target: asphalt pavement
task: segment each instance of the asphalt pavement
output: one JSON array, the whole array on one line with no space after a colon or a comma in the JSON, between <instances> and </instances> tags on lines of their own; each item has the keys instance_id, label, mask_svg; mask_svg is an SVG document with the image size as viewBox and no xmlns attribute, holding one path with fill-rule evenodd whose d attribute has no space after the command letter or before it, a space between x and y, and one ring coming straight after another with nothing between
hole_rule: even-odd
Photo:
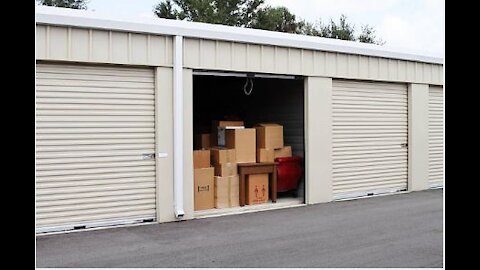
<instances>
[{"instance_id":1,"label":"asphalt pavement","mask_svg":"<svg viewBox=\"0 0 480 270\"><path fill-rule=\"evenodd\" d=\"M335 267L339 268L362 267L368 268L379 267L385 268L396 267L443 267L443 189L432 190L346 201L333 202L301 207L245 214L168 223L79 232L58 235L38 236L36 240L36 256L37 267L183 267Z\"/></svg>"}]
</instances>

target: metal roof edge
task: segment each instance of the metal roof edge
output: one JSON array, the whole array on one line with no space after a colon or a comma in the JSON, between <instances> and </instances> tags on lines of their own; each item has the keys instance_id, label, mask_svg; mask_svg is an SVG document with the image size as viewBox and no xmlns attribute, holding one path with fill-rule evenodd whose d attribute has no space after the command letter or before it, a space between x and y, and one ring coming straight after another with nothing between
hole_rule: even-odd
<instances>
[{"instance_id":1,"label":"metal roof edge","mask_svg":"<svg viewBox=\"0 0 480 270\"><path fill-rule=\"evenodd\" d=\"M41 24L90 28L166 35L180 35L186 37L231 41L307 49L388 58L439 64L443 64L443 58L421 54L406 52L372 44L309 36L296 34L284 33L263 30L193 22L180 21L167 19L134 17L126 18L107 16L90 11L41 6L36 6L36 23Z\"/></svg>"}]
</instances>

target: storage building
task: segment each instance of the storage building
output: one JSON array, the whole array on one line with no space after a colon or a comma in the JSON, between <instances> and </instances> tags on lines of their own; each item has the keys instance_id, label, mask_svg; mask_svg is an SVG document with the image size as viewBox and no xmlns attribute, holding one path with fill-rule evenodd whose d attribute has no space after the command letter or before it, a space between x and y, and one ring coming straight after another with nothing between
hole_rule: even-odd
<instances>
[{"instance_id":1,"label":"storage building","mask_svg":"<svg viewBox=\"0 0 480 270\"><path fill-rule=\"evenodd\" d=\"M443 187L444 99L442 58L401 52L377 45L234 27L151 18L107 18L94 12L48 7L36 7L36 228L39 233L147 222L163 222L204 217L228 212L195 212L193 206L193 175L192 154L195 129L214 118L226 113L240 114L247 125L264 121L283 124L285 145L292 145L293 154L303 157L304 177L298 197L263 206L241 208L253 211L298 205L307 205L378 194L420 190ZM244 85L253 82L249 96L245 92Z\"/></svg>"}]
</instances>

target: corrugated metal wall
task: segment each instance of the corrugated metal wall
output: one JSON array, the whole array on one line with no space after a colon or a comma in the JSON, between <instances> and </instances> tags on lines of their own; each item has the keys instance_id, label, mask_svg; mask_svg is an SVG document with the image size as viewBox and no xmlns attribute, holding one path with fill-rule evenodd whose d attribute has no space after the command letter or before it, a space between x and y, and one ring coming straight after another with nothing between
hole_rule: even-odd
<instances>
[{"instance_id":1,"label":"corrugated metal wall","mask_svg":"<svg viewBox=\"0 0 480 270\"><path fill-rule=\"evenodd\" d=\"M312 76L320 76L350 79L424 83L431 84L443 84L443 69L442 65L399 60L349 54L328 52L273 46L201 39L185 38L184 54L184 66L189 68L198 69L241 71Z\"/></svg>"},{"instance_id":2,"label":"corrugated metal wall","mask_svg":"<svg viewBox=\"0 0 480 270\"><path fill-rule=\"evenodd\" d=\"M317 51L303 49L233 42L189 38L185 38L184 49L184 68L218 70L241 71L312 76L320 76L349 79L423 83L437 85L443 84L443 65L340 53ZM50 60L90 62L159 66L172 66L173 39L169 36L165 36L69 27L37 25L36 40L36 49L37 59Z\"/></svg>"},{"instance_id":3,"label":"corrugated metal wall","mask_svg":"<svg viewBox=\"0 0 480 270\"><path fill-rule=\"evenodd\" d=\"M38 60L77 61L82 62L103 63L158 66L173 66L173 39L169 36L163 36L103 30L37 25L36 28L36 56Z\"/></svg>"},{"instance_id":4,"label":"corrugated metal wall","mask_svg":"<svg viewBox=\"0 0 480 270\"><path fill-rule=\"evenodd\" d=\"M283 125L284 129L284 144L292 147L292 154L299 156L304 157L304 90L303 88L304 84L303 80L269 80L262 83L256 83L255 93L258 97L255 103L251 105L252 119L257 122L274 122ZM265 89L268 91L261 91Z\"/></svg>"},{"instance_id":5,"label":"corrugated metal wall","mask_svg":"<svg viewBox=\"0 0 480 270\"><path fill-rule=\"evenodd\" d=\"M443 159L444 151L443 152L444 144L444 101L443 88L441 87L430 86L429 91L429 106L428 110L429 114L428 140L429 162L429 179L428 179L430 187L438 187L444 185L444 157Z\"/></svg>"},{"instance_id":6,"label":"corrugated metal wall","mask_svg":"<svg viewBox=\"0 0 480 270\"><path fill-rule=\"evenodd\" d=\"M333 125L333 157L332 161L333 175L333 193L335 198L363 196L372 193L380 193L407 189L408 155L408 150L406 145L408 141L408 113L407 106L408 102L406 85L402 84L361 82L333 80L333 103L332 107Z\"/></svg>"},{"instance_id":7,"label":"corrugated metal wall","mask_svg":"<svg viewBox=\"0 0 480 270\"><path fill-rule=\"evenodd\" d=\"M155 159L143 159L143 154L154 153L154 82L153 69L71 65L37 64L36 111L36 223L38 231L65 229L108 221L120 223L154 219L156 215Z\"/></svg>"}]
</instances>

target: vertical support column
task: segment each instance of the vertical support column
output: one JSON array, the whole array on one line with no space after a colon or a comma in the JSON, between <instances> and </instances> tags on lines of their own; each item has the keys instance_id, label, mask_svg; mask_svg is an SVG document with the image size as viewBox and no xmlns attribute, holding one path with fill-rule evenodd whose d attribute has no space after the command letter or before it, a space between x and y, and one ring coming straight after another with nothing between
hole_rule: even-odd
<instances>
[{"instance_id":1,"label":"vertical support column","mask_svg":"<svg viewBox=\"0 0 480 270\"><path fill-rule=\"evenodd\" d=\"M332 186L332 78L308 77L305 80L305 135L306 175L306 204L312 204L332 201L333 197Z\"/></svg>"},{"instance_id":2,"label":"vertical support column","mask_svg":"<svg viewBox=\"0 0 480 270\"><path fill-rule=\"evenodd\" d=\"M173 98L174 122L173 124L174 130L174 206L175 216L180 219L184 217L184 200L183 195L184 185L184 159L183 161L184 150L183 146L184 142L184 100L183 91L184 93L183 84L183 36L175 36L174 43L173 76Z\"/></svg>"},{"instance_id":3,"label":"vertical support column","mask_svg":"<svg viewBox=\"0 0 480 270\"><path fill-rule=\"evenodd\" d=\"M184 150L183 159L183 180L184 187L183 191L184 203L185 219L189 219L193 218L194 208L194 200L193 157L193 85L193 71L190 69L183 69L183 109L184 107L183 116L184 121L183 124L183 152Z\"/></svg>"},{"instance_id":4,"label":"vertical support column","mask_svg":"<svg viewBox=\"0 0 480 270\"><path fill-rule=\"evenodd\" d=\"M174 191L173 154L173 72L171 68L163 67L157 67L155 70L155 142L156 164L156 196L157 222L166 222L175 220L174 210Z\"/></svg>"},{"instance_id":5,"label":"vertical support column","mask_svg":"<svg viewBox=\"0 0 480 270\"><path fill-rule=\"evenodd\" d=\"M429 86L425 84L409 84L408 89L408 190L412 191L428 189L428 112Z\"/></svg>"}]
</instances>

